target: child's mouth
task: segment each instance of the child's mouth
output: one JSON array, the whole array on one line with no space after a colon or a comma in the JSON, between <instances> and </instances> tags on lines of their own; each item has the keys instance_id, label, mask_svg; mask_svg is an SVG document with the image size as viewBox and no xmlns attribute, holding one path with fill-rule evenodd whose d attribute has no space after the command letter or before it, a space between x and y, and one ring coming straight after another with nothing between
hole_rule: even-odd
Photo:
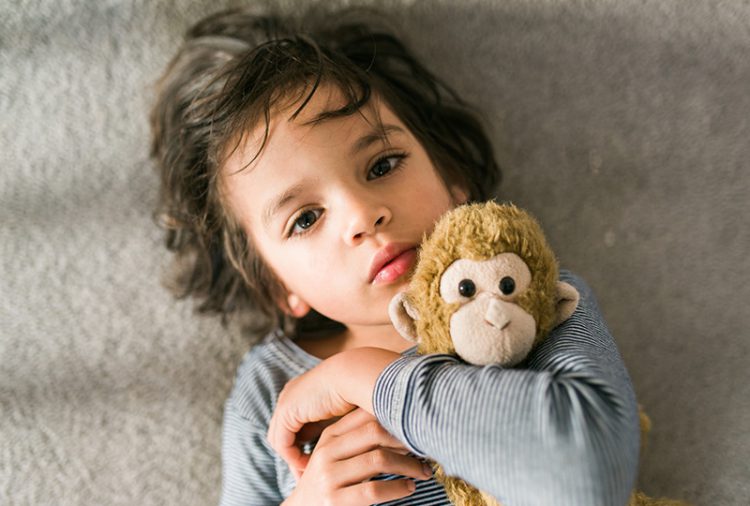
<instances>
[{"instance_id":1,"label":"child's mouth","mask_svg":"<svg viewBox=\"0 0 750 506\"><path fill-rule=\"evenodd\" d=\"M394 282L404 274L412 267L417 257L417 250L413 248L404 251L386 264L377 272L372 282L373 285L386 284Z\"/></svg>"}]
</instances>

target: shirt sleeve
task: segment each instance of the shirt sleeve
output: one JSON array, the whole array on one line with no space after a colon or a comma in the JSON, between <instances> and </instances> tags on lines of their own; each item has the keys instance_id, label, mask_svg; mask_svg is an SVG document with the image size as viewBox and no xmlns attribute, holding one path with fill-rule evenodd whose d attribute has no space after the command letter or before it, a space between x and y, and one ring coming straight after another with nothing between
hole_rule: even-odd
<instances>
[{"instance_id":1,"label":"shirt sleeve","mask_svg":"<svg viewBox=\"0 0 750 506\"><path fill-rule=\"evenodd\" d=\"M577 287L581 297L575 313L553 331L533 353L524 368L509 369L498 366L474 366L447 355L404 356L387 367L378 378L373 395L374 410L381 424L402 441L416 454L434 459L441 464L448 475L460 477L509 506L548 504L584 506L626 505L636 477L639 443L638 411L631 382L613 339L603 321L593 295L587 285L579 278L563 271L560 278Z\"/></svg>"},{"instance_id":2,"label":"shirt sleeve","mask_svg":"<svg viewBox=\"0 0 750 506\"><path fill-rule=\"evenodd\" d=\"M271 448L267 444L265 430L255 426L236 410L230 399L226 405L224 414L222 452L222 489L220 506L266 506L279 504L284 500L278 487L275 462Z\"/></svg>"}]
</instances>

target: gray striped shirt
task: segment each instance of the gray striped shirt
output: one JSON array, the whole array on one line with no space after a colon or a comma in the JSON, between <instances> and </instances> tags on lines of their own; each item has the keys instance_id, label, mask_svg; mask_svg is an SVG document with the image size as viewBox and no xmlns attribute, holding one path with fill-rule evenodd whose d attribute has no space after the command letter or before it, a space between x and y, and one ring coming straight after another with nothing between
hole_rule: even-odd
<instances>
[{"instance_id":1,"label":"gray striped shirt","mask_svg":"<svg viewBox=\"0 0 750 506\"><path fill-rule=\"evenodd\" d=\"M637 407L630 379L614 342L601 317L591 290L578 278L564 271L560 278L576 286L582 296L577 310L570 319L554 330L521 367L473 366L447 355L415 356L413 348L385 369L376 383L373 400L376 416L383 426L405 443L415 455L440 461L447 473L461 477L499 499L504 506L543 505L624 506L635 481L638 457L639 431ZM279 393L286 382L320 362L281 333L275 331L247 354L238 371L235 386L225 406L223 441L223 471L222 506L277 505L294 490L294 479L285 463L269 447L264 436ZM388 505L449 505L441 486L433 480L418 481L416 493ZM384 475L377 479L394 479Z\"/></svg>"}]
</instances>

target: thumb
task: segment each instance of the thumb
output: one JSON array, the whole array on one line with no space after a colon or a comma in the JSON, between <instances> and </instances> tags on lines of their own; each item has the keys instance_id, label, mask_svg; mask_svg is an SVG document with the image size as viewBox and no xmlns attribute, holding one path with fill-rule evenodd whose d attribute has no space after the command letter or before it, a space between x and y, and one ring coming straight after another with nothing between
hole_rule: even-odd
<instances>
[{"instance_id":1,"label":"thumb","mask_svg":"<svg viewBox=\"0 0 750 506\"><path fill-rule=\"evenodd\" d=\"M299 378L294 378L287 383L279 394L275 407L270 420L267 435L267 440L273 450L282 455L295 453L291 450L295 445L296 435L305 423L299 420L301 417L299 412L300 404L295 399L293 386Z\"/></svg>"},{"instance_id":2,"label":"thumb","mask_svg":"<svg viewBox=\"0 0 750 506\"><path fill-rule=\"evenodd\" d=\"M287 461L291 471L296 481L298 482L306 469L308 463L311 455L303 455L297 463L293 464Z\"/></svg>"},{"instance_id":3,"label":"thumb","mask_svg":"<svg viewBox=\"0 0 750 506\"><path fill-rule=\"evenodd\" d=\"M301 451L295 445L296 434L300 427L295 427L295 423L286 423L278 418L275 413L271 420L267 434L267 440L273 450L280 454L284 459L288 461L286 456L293 458L301 455Z\"/></svg>"}]
</instances>

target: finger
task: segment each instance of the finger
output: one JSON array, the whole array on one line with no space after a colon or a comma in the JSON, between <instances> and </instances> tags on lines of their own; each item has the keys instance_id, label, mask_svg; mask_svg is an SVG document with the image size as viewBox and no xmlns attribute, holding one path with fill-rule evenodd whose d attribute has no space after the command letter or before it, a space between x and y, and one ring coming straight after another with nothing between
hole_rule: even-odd
<instances>
[{"instance_id":1,"label":"finger","mask_svg":"<svg viewBox=\"0 0 750 506\"><path fill-rule=\"evenodd\" d=\"M272 415L267 433L267 440L269 444L292 469L303 469L306 464L306 456L297 444L297 433L303 426L303 424L294 419L293 415L287 411L276 409Z\"/></svg>"},{"instance_id":2,"label":"finger","mask_svg":"<svg viewBox=\"0 0 750 506\"><path fill-rule=\"evenodd\" d=\"M369 420L345 433L338 436L334 436L332 440L326 442L329 454L334 460L341 460L355 456L381 447L394 450L397 453L404 455L407 451L401 442L389 433L375 420Z\"/></svg>"},{"instance_id":3,"label":"finger","mask_svg":"<svg viewBox=\"0 0 750 506\"><path fill-rule=\"evenodd\" d=\"M309 463L311 455L304 455L297 460L296 460L291 464L287 462L288 465L296 480L298 481L304 473Z\"/></svg>"},{"instance_id":4,"label":"finger","mask_svg":"<svg viewBox=\"0 0 750 506\"><path fill-rule=\"evenodd\" d=\"M405 476L421 480L430 479L432 472L428 465L423 463L415 457L402 455L384 448L378 448L338 462L335 465L337 480L343 485L349 484L353 485L381 474L389 474Z\"/></svg>"},{"instance_id":5,"label":"finger","mask_svg":"<svg viewBox=\"0 0 750 506\"><path fill-rule=\"evenodd\" d=\"M356 408L348 413L324 430L327 436L332 436L336 437L349 432L355 428L369 421L377 420L375 417L366 411L360 408Z\"/></svg>"},{"instance_id":6,"label":"finger","mask_svg":"<svg viewBox=\"0 0 750 506\"><path fill-rule=\"evenodd\" d=\"M295 444L293 440L292 445L275 448L271 445L281 458L288 464L291 469L295 469L304 470L309 459L309 455L304 454L301 448Z\"/></svg>"},{"instance_id":7,"label":"finger","mask_svg":"<svg viewBox=\"0 0 750 506\"><path fill-rule=\"evenodd\" d=\"M272 417L267 436L270 445L289 466L294 470L298 469L300 473L305 469L309 460L309 449L315 447L315 443L322 433L325 428L336 422L340 418L337 418L304 424L294 436L293 443L290 445L277 448L273 444L279 444L271 440L278 440L278 436L280 423ZM289 441L288 438L283 441Z\"/></svg>"},{"instance_id":8,"label":"finger","mask_svg":"<svg viewBox=\"0 0 750 506\"><path fill-rule=\"evenodd\" d=\"M361 483L345 488L340 491L336 504L370 504L387 502L409 496L416 490L416 484L411 479L395 479L382 481L378 480Z\"/></svg>"},{"instance_id":9,"label":"finger","mask_svg":"<svg viewBox=\"0 0 750 506\"><path fill-rule=\"evenodd\" d=\"M287 420L280 414L280 410L276 410L272 416L267 433L267 440L272 448L279 454L294 453L291 449L294 445L297 433L302 425L292 420Z\"/></svg>"},{"instance_id":10,"label":"finger","mask_svg":"<svg viewBox=\"0 0 750 506\"><path fill-rule=\"evenodd\" d=\"M332 423L323 429L317 442L317 446L325 445L335 438L350 431L365 422L369 419L373 419L371 415L365 411L359 408L355 408Z\"/></svg>"},{"instance_id":11,"label":"finger","mask_svg":"<svg viewBox=\"0 0 750 506\"><path fill-rule=\"evenodd\" d=\"M297 434L295 441L295 445L301 450L302 454L309 456L318 443L322 432L326 427L335 422L338 418L324 421L305 424Z\"/></svg>"},{"instance_id":12,"label":"finger","mask_svg":"<svg viewBox=\"0 0 750 506\"><path fill-rule=\"evenodd\" d=\"M333 419L307 423L303 426L297 434L296 439L297 444L299 445L318 439L324 429L338 420L338 418L333 418Z\"/></svg>"},{"instance_id":13,"label":"finger","mask_svg":"<svg viewBox=\"0 0 750 506\"><path fill-rule=\"evenodd\" d=\"M321 434L324 429L337 421L338 417L333 419L309 423L305 424L296 435L295 440L294 447L283 448L279 450L279 454L287 463L295 474L295 478L299 478L309 462L312 450L316 447Z\"/></svg>"}]
</instances>

